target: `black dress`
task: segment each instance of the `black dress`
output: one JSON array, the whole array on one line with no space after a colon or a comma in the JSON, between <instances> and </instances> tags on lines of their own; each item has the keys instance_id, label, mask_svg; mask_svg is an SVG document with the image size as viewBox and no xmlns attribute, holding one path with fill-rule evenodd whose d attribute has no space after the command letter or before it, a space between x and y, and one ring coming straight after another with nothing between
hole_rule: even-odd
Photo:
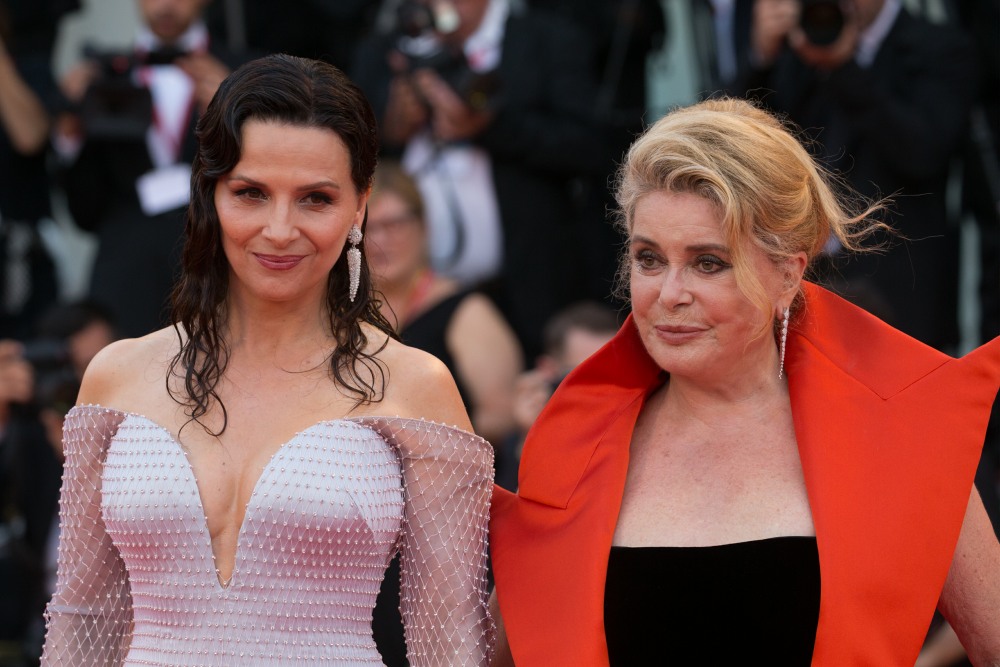
<instances>
[{"instance_id":1,"label":"black dress","mask_svg":"<svg viewBox=\"0 0 1000 667\"><path fill-rule=\"evenodd\" d=\"M656 665L716 665L759 664L808 667L811 661L819 614L820 586L819 560L815 537L781 537L707 547L612 547L608 565L605 598L605 626L611 666Z\"/></svg>"}]
</instances>

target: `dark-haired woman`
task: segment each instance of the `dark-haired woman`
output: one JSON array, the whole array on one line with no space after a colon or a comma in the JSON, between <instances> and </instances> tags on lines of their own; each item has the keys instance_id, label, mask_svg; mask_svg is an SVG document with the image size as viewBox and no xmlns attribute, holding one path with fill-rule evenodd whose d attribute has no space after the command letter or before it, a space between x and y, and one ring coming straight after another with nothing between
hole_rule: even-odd
<instances>
[{"instance_id":1,"label":"dark-haired woman","mask_svg":"<svg viewBox=\"0 0 1000 667\"><path fill-rule=\"evenodd\" d=\"M386 566L398 548L402 557L402 610L411 665L473 665L487 662L492 628L485 606L485 545L493 450L473 434L452 378L436 359L398 343L373 298L362 242L366 205L376 158L375 119L361 92L332 66L286 56L270 56L240 68L223 83L200 124L182 274L173 296L174 327L107 347L88 368L77 407L67 416L58 586L49 610L45 665L279 665L382 664L371 636L371 613Z\"/></svg>"}]
</instances>

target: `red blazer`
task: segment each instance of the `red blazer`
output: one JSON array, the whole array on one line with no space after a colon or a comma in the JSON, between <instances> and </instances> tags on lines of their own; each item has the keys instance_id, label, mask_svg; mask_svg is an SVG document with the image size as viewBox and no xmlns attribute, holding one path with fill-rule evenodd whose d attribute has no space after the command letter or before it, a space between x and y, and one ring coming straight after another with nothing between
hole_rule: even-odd
<instances>
[{"instance_id":1,"label":"red blazer","mask_svg":"<svg viewBox=\"0 0 1000 667\"><path fill-rule=\"evenodd\" d=\"M913 665L945 580L967 505L993 399L1000 384L1000 337L958 360L917 342L818 286L806 284L806 307L789 332L786 363L793 418L818 543L822 597L812 665ZM606 567L625 482L631 433L647 395L661 384L665 375L646 353L630 318L616 337L566 379L529 434L521 464L518 495L495 489L491 522L491 547L499 604L517 667L608 666L603 620Z\"/></svg>"}]
</instances>

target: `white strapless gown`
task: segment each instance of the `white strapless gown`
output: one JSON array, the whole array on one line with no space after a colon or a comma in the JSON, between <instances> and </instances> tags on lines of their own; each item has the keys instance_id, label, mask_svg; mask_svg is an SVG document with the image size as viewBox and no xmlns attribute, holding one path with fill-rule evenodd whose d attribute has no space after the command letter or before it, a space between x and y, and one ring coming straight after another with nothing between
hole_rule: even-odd
<instances>
[{"instance_id":1,"label":"white strapless gown","mask_svg":"<svg viewBox=\"0 0 1000 667\"><path fill-rule=\"evenodd\" d=\"M75 407L67 416L64 437L66 460L60 514L62 529L57 590L47 610L48 627L43 664L73 666L262 666L382 664L371 631L372 610L387 565L398 549L402 558L402 613L410 665L486 665L494 633L486 608L486 542L493 450L479 436L423 420L371 417L320 422L297 434L278 449L261 473L247 506L230 581L220 581L195 476L181 444L165 429L143 416L96 406Z\"/></svg>"}]
</instances>

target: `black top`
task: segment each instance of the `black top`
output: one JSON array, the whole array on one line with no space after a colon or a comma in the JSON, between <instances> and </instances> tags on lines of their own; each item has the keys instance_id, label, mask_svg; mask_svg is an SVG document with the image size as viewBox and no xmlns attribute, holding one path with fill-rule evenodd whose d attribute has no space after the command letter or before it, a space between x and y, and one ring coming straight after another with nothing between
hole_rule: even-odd
<instances>
[{"instance_id":1,"label":"black top","mask_svg":"<svg viewBox=\"0 0 1000 667\"><path fill-rule=\"evenodd\" d=\"M708 547L612 547L608 565L605 598L605 626L611 667L655 664L706 665L762 664L786 666L810 665L818 621L820 594L820 574L816 537L781 537Z\"/></svg>"},{"instance_id":2,"label":"black top","mask_svg":"<svg viewBox=\"0 0 1000 667\"><path fill-rule=\"evenodd\" d=\"M447 345L447 331L458 308L471 293L469 290L462 290L441 300L406 324L399 334L405 344L429 353L444 363L454 378L467 410L471 408L467 389L463 384L454 359Z\"/></svg>"}]
</instances>

